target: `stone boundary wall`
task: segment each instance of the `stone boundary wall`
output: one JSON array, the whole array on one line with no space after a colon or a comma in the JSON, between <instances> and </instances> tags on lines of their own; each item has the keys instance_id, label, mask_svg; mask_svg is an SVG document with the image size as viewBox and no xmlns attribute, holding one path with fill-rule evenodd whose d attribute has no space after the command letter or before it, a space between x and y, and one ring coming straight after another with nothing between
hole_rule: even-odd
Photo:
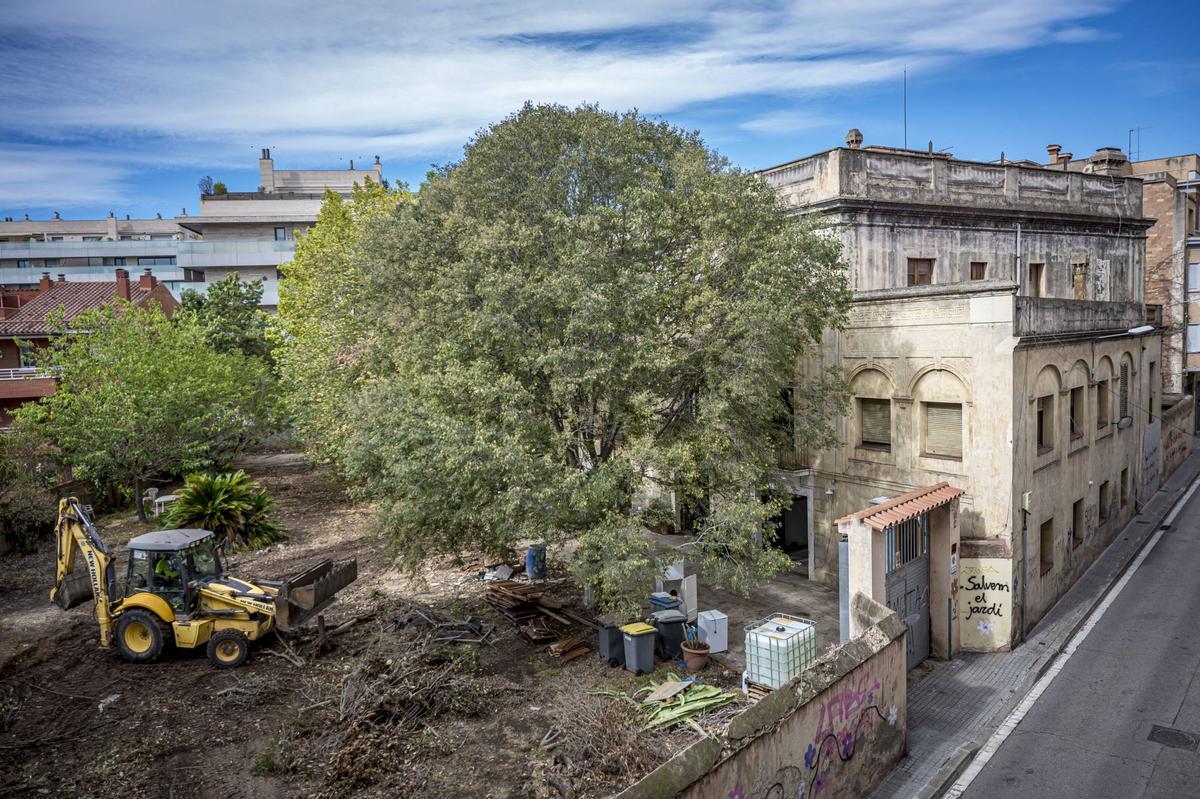
<instances>
[{"instance_id":1,"label":"stone boundary wall","mask_svg":"<svg viewBox=\"0 0 1200 799\"><path fill-rule=\"evenodd\" d=\"M1195 398L1189 395L1184 397L1171 406L1162 410L1163 429L1162 436L1162 468L1161 472L1163 483L1184 462L1191 453L1193 434Z\"/></svg>"},{"instance_id":2,"label":"stone boundary wall","mask_svg":"<svg viewBox=\"0 0 1200 799\"><path fill-rule=\"evenodd\" d=\"M690 799L765 799L769 797L822 797L826 799L858 799L871 793L906 753L906 627L894 612L857 592L850 610L865 626L864 634L829 651L802 674L733 719L723 737L701 739L621 793L617 799L659 799L677 795Z\"/></svg>"}]
</instances>

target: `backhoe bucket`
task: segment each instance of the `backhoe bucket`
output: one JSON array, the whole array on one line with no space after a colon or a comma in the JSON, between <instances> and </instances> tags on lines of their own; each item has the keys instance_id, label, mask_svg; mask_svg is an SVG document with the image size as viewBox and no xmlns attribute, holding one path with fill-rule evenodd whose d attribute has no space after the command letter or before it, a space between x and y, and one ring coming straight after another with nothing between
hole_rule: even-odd
<instances>
[{"instance_id":1,"label":"backhoe bucket","mask_svg":"<svg viewBox=\"0 0 1200 799\"><path fill-rule=\"evenodd\" d=\"M336 563L330 558L282 582L279 594L275 598L277 628L285 632L297 628L323 611L335 598L337 592L357 579L357 561L353 559Z\"/></svg>"},{"instance_id":2,"label":"backhoe bucket","mask_svg":"<svg viewBox=\"0 0 1200 799\"><path fill-rule=\"evenodd\" d=\"M52 594L53 601L61 608L66 610L77 606L93 599L93 590L91 581L86 568L80 567L68 574L64 578L55 588Z\"/></svg>"}]
</instances>

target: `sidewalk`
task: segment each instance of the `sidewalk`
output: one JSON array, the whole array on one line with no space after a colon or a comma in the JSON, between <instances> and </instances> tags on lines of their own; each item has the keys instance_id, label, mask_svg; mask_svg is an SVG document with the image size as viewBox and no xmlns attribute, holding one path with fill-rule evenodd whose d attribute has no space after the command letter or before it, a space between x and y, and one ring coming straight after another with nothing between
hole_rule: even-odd
<instances>
[{"instance_id":1,"label":"sidewalk","mask_svg":"<svg viewBox=\"0 0 1200 799\"><path fill-rule=\"evenodd\" d=\"M871 799L933 799L949 787L1002 721L1021 700L1140 551L1174 505L1200 473L1200 445L1095 561L1015 651L1002 653L968 653L938 667L911 689L908 699L908 755L876 790Z\"/></svg>"}]
</instances>

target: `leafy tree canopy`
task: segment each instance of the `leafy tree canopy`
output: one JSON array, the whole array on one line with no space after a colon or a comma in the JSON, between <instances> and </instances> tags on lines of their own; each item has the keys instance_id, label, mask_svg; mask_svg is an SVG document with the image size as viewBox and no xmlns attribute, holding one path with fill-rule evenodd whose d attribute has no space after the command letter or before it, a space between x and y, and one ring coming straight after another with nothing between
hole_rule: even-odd
<instances>
[{"instance_id":1,"label":"leafy tree canopy","mask_svg":"<svg viewBox=\"0 0 1200 799\"><path fill-rule=\"evenodd\" d=\"M50 346L38 351L39 365L56 371L59 380L55 395L22 406L14 413L18 426L33 429L56 448L62 461L73 468L76 476L102 486L121 485L140 498L145 481L159 475L176 475L225 463L272 422L273 382L266 364L239 351L221 352L208 343L204 331L191 320L170 321L156 305L138 307L119 301L75 317L69 329L62 325ZM144 508L137 502L140 517L144 518Z\"/></svg>"},{"instance_id":2,"label":"leafy tree canopy","mask_svg":"<svg viewBox=\"0 0 1200 799\"><path fill-rule=\"evenodd\" d=\"M654 563L640 511L653 493L671 492L696 510L699 521L690 553L711 580L747 590L786 566L786 558L768 545L778 507L768 478L779 447L790 445L780 417L796 406L795 444L819 447L830 440L829 418L840 410L841 382L821 374L793 385L800 361L814 352L825 329L841 322L847 296L837 240L790 213L761 178L733 168L693 134L630 113L530 105L469 141L463 160L432 172L413 203L367 220L344 253L354 252L355 276L368 282L351 313L354 335L329 345L365 364L351 405L339 407L345 471L381 506L381 522L408 559L470 546L499 550L525 538L576 543L575 570L608 607L619 608L644 597Z\"/></svg>"},{"instance_id":3,"label":"leafy tree canopy","mask_svg":"<svg viewBox=\"0 0 1200 799\"><path fill-rule=\"evenodd\" d=\"M267 334L270 324L270 316L260 307L263 291L262 280L243 282L237 272L233 272L210 284L206 295L192 289L184 289L181 296L182 307L179 322L196 323L203 331L205 337L213 347L222 352L239 351L248 356L271 361L271 348Z\"/></svg>"},{"instance_id":4,"label":"leafy tree canopy","mask_svg":"<svg viewBox=\"0 0 1200 799\"><path fill-rule=\"evenodd\" d=\"M281 282L278 312L279 331L274 353L284 385L283 394L290 416L315 456L340 463L342 449L348 436L346 412L353 391L366 370L360 355L374 325L364 313L369 290L360 249L362 231L370 220L388 216L412 197L402 186L394 191L368 180L347 200L328 190L315 226L297 240L295 257L285 268L285 279Z\"/></svg>"}]
</instances>

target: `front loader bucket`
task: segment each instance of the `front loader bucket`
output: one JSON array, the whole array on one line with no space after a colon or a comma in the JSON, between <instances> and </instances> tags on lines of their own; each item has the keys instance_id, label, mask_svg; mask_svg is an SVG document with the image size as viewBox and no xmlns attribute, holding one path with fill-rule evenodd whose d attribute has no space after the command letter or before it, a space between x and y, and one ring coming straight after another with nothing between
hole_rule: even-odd
<instances>
[{"instance_id":1,"label":"front loader bucket","mask_svg":"<svg viewBox=\"0 0 1200 799\"><path fill-rule=\"evenodd\" d=\"M65 576L61 582L54 587L51 598L60 608L66 610L77 606L93 599L93 590L91 581L87 570L83 568L77 568Z\"/></svg>"},{"instance_id":2,"label":"front loader bucket","mask_svg":"<svg viewBox=\"0 0 1200 799\"><path fill-rule=\"evenodd\" d=\"M353 559L336 563L332 559L328 559L284 581L275 599L277 628L285 632L297 628L323 611L334 599L337 592L357 579L357 561Z\"/></svg>"}]
</instances>

